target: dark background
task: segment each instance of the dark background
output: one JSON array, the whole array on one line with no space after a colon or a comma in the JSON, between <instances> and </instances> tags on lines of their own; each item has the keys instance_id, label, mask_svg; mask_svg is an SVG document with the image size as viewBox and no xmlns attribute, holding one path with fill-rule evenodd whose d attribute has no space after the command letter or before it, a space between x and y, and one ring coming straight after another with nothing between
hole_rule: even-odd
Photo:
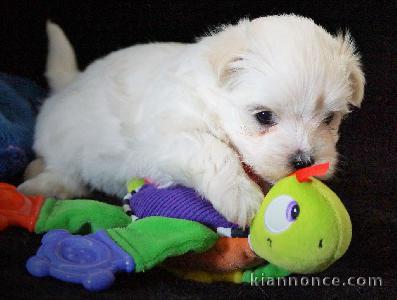
<instances>
[{"instance_id":1,"label":"dark background","mask_svg":"<svg viewBox=\"0 0 397 300\"><path fill-rule=\"evenodd\" d=\"M45 21L49 18L60 25L64 30L75 48L80 66L84 67L97 58L110 52L133 44L154 41L170 41L193 42L195 37L205 34L208 29L220 24L234 22L243 17L254 17L271 14L288 13L301 14L310 17L333 33L340 29L350 29L362 55L367 81L366 94L362 109L354 111L344 123L339 148L341 155L341 170L329 184L339 195L349 210L353 224L353 239L349 250L343 258L320 276L337 276L346 281L350 277L382 276L384 287L254 287L230 284L215 284L207 285L180 280L158 269L139 275L119 275L114 286L105 292L95 294L86 292L81 286L64 283L48 278L40 279L29 276L24 266L28 257L34 254L40 243L40 237L17 229L10 229L0 234L0 299L127 299L148 297L155 298L282 298L295 297L346 298L397 298L396 263L397 259L396 174L396 135L397 37L396 32L397 8L396 1L351 2L323 1L297 1L293 4L279 1L174 1L33 1L0 1L0 71L28 77L45 86L43 75L46 53Z\"/></svg>"}]
</instances>

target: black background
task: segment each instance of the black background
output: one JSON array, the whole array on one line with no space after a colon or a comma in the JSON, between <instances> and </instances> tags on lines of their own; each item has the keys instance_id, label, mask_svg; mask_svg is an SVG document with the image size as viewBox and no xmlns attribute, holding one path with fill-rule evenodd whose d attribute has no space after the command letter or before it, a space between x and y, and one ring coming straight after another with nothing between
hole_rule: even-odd
<instances>
[{"instance_id":1,"label":"black background","mask_svg":"<svg viewBox=\"0 0 397 300\"><path fill-rule=\"evenodd\" d=\"M233 22L242 17L254 17L271 14L288 13L301 14L310 17L333 33L340 29L350 29L362 55L367 81L366 94L362 109L354 111L342 126L342 136L339 146L341 154L341 170L329 184L338 193L350 212L353 224L353 239L349 250L343 258L320 276L337 276L346 281L349 276L382 276L384 287L256 287L228 284L201 284L180 280L158 269L143 274L133 275L120 274L111 289L101 293L88 293L81 286L64 283L48 278L38 279L27 274L24 265L27 258L34 254L40 243L40 237L17 229L10 229L0 234L0 299L127 299L147 297L158 298L266 298L313 297L320 298L369 297L396 298L397 291L396 268L396 230L396 135L397 37L396 32L397 6L395 1L352 2L322 1L296 1L292 4L280 1L152 1L99 1L0 1L0 71L30 77L45 87L43 74L46 55L45 21L49 18L63 28L76 50L79 63L82 68L97 58L110 52L133 44L154 41L173 41L190 42L216 25Z\"/></svg>"}]
</instances>

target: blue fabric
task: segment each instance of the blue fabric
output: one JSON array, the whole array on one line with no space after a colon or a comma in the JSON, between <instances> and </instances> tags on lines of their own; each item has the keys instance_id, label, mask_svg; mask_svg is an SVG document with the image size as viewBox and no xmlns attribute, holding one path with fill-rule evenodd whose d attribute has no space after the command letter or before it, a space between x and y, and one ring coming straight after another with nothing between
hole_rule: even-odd
<instances>
[{"instance_id":1,"label":"blue fabric","mask_svg":"<svg viewBox=\"0 0 397 300\"><path fill-rule=\"evenodd\" d=\"M6 181L21 173L26 167L33 156L32 146L35 120L41 101L45 96L46 92L33 82L27 79L2 73L0 73L0 181Z\"/></svg>"}]
</instances>

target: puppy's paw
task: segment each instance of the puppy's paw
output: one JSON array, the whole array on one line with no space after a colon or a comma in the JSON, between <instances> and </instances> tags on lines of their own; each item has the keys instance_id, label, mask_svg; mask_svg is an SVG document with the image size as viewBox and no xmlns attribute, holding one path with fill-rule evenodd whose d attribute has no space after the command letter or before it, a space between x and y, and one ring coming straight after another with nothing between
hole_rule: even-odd
<instances>
[{"instance_id":1,"label":"puppy's paw","mask_svg":"<svg viewBox=\"0 0 397 300\"><path fill-rule=\"evenodd\" d=\"M29 195L40 195L44 196L48 198L67 199L73 197L74 195L68 191L62 186L58 185L57 186L51 185L46 186L41 183L36 183L38 182L33 179L31 179L21 184L17 187L18 191L24 194Z\"/></svg>"},{"instance_id":2,"label":"puppy's paw","mask_svg":"<svg viewBox=\"0 0 397 300\"><path fill-rule=\"evenodd\" d=\"M219 188L224 191L222 194L216 193L211 200L210 200L216 209L229 221L244 227L250 224L258 209L264 197L258 185L244 176L234 184L225 189Z\"/></svg>"},{"instance_id":3,"label":"puppy's paw","mask_svg":"<svg viewBox=\"0 0 397 300\"><path fill-rule=\"evenodd\" d=\"M61 180L57 180L57 176L50 176L52 175L45 172L33 178L26 181L17 187L17 190L27 195L42 195L48 198L66 199L70 199L75 197L79 197L87 194L86 188L80 183L65 179Z\"/></svg>"},{"instance_id":4,"label":"puppy's paw","mask_svg":"<svg viewBox=\"0 0 397 300\"><path fill-rule=\"evenodd\" d=\"M36 158L36 159L29 163L29 164L24 173L24 180L28 180L35 177L36 176L45 171L45 164L43 159L41 158Z\"/></svg>"}]
</instances>

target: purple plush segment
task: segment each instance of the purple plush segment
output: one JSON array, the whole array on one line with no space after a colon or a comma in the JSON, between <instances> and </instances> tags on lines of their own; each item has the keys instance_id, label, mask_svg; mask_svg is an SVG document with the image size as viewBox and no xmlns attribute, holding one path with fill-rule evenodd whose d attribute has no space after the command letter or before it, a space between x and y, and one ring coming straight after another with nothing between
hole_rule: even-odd
<instances>
[{"instance_id":1,"label":"purple plush segment","mask_svg":"<svg viewBox=\"0 0 397 300\"><path fill-rule=\"evenodd\" d=\"M227 221L210 203L210 202L198 195L193 189L180 186L176 186L165 188L157 188L153 185L147 184L142 187L139 191L131 197L130 204L132 211L138 218L142 218L152 216L162 216L166 217L190 220L199 222L215 230L219 227L232 228L237 228L237 225Z\"/></svg>"}]
</instances>

